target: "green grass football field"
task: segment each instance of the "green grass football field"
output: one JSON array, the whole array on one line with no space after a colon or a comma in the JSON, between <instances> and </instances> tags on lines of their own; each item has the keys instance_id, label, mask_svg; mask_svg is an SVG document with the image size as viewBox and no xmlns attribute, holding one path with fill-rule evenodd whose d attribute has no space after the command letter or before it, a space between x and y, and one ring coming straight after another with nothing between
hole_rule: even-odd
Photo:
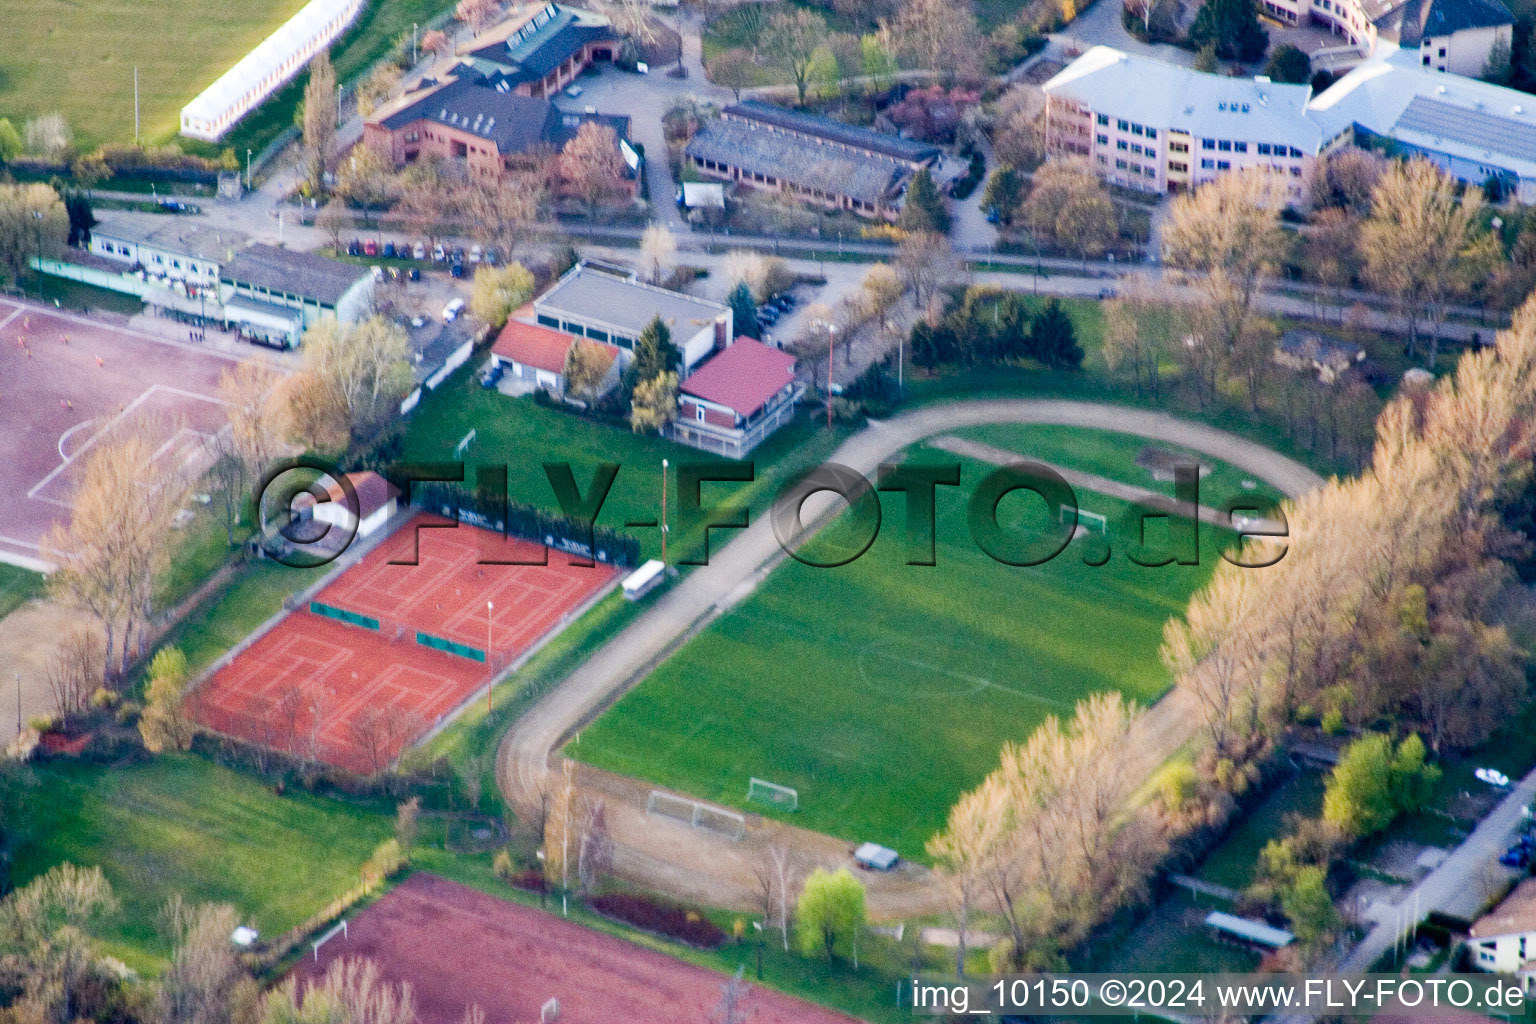
<instances>
[{"instance_id":1,"label":"green grass football field","mask_svg":"<svg viewBox=\"0 0 1536 1024\"><path fill-rule=\"evenodd\" d=\"M87 148L105 142L133 141L133 69L138 66L142 138L152 141L166 140L177 132L179 109L305 4L305 0L201 0L27 0L6 4L3 18L5 45L0 47L0 116L11 116L19 131L25 118L56 111L64 115L80 144Z\"/></svg>"},{"instance_id":2,"label":"green grass football field","mask_svg":"<svg viewBox=\"0 0 1536 1024\"><path fill-rule=\"evenodd\" d=\"M785 817L797 824L855 841L874 840L916 859L956 797L994 767L1002 744L1025 739L1047 714L1070 714L1077 699L1112 689L1142 702L1154 700L1170 683L1158 655L1163 625L1208 578L1225 537L1202 527L1202 566L1147 568L1131 563L1117 526L1125 504L1098 494L1080 494L1081 506L1109 515L1112 558L1101 568L1083 563L1093 539L1080 540L1042 567L1022 568L998 564L974 545L966 525L966 500L989 466L962 459L962 486L939 489L936 567L905 566L901 506L887 498L884 530L866 556L841 569L818 569L788 560L749 598L708 627L566 748L577 759L730 805ZM793 815L744 799L752 776L797 788L800 807ZM1011 496L999 506L1004 523L1038 530L1047 520L1038 499ZM924 462L955 461L945 452L919 447L910 456Z\"/></svg>"}]
</instances>

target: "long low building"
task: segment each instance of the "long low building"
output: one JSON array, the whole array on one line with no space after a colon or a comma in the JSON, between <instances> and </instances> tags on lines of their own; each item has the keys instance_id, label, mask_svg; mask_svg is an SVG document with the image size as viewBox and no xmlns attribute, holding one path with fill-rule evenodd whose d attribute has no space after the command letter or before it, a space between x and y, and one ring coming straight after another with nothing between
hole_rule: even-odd
<instances>
[{"instance_id":1,"label":"long low building","mask_svg":"<svg viewBox=\"0 0 1536 1024\"><path fill-rule=\"evenodd\" d=\"M733 311L727 305L639 282L633 274L583 262L576 265L532 303L537 325L617 347L622 365L627 365L640 334L657 317L668 327L672 343L681 353L684 378L693 367L712 352L727 345L733 337Z\"/></svg>"},{"instance_id":2,"label":"long low building","mask_svg":"<svg viewBox=\"0 0 1536 1024\"><path fill-rule=\"evenodd\" d=\"M180 110L180 132L185 136L206 141L218 141L238 121L299 72L315 56L324 50L353 22L365 0L312 0ZM163 30L174 33L174 25L166 25Z\"/></svg>"},{"instance_id":3,"label":"long low building","mask_svg":"<svg viewBox=\"0 0 1536 1024\"><path fill-rule=\"evenodd\" d=\"M782 191L821 205L847 210L863 216L892 219L898 214L905 189L915 171L939 159L938 147L831 120L752 101L725 108L720 117L704 124L685 147L685 157L698 172L748 186Z\"/></svg>"},{"instance_id":4,"label":"long low building","mask_svg":"<svg viewBox=\"0 0 1536 1024\"><path fill-rule=\"evenodd\" d=\"M373 277L367 269L318 255L258 243L239 253L221 271L220 280L226 324L248 340L283 348L296 347L305 329L322 319L333 318L346 325L364 318L372 311Z\"/></svg>"},{"instance_id":5,"label":"long low building","mask_svg":"<svg viewBox=\"0 0 1536 1024\"><path fill-rule=\"evenodd\" d=\"M1477 186L1495 178L1524 203L1536 202L1536 98L1508 88L1424 67L1412 50L1394 50L1359 66L1315 97L1307 85L1280 85L1265 78L1235 79L1196 71L1101 46L1092 48L1046 83L1046 144L1051 155L1088 157L1100 175L1115 184L1148 192L1175 192L1201 184L1222 172L1258 166L1286 176L1291 197L1299 200L1307 173L1318 156L1347 145L1387 147L1397 154L1426 156L1460 181Z\"/></svg>"}]
</instances>

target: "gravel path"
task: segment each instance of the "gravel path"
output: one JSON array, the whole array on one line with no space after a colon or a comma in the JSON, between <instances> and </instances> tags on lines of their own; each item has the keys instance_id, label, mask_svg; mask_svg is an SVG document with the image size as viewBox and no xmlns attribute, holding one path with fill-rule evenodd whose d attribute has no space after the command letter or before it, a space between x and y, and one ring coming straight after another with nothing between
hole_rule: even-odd
<instances>
[{"instance_id":1,"label":"gravel path","mask_svg":"<svg viewBox=\"0 0 1536 1024\"><path fill-rule=\"evenodd\" d=\"M785 557L765 516L714 555L709 566L692 571L657 598L647 612L604 646L517 721L502 740L498 754L498 780L507 802L520 810L542 789L556 785L549 773L559 768L558 748L694 634L747 595ZM871 477L879 464L923 439L952 430L991 423L1046 423L1116 430L1191 449L1232 464L1292 496L1321 485L1321 478L1304 466L1261 445L1219 429L1157 412L1096 403L1033 399L989 399L931 405L870 426L843 443L831 459ZM808 866L842 856L839 841L768 821L758 822L741 843L644 816L642 795L650 786L584 770L580 777L608 797L619 867L634 880L695 900L726 906L750 907L752 849L770 842L792 846ZM940 909L943 894L919 870L868 876L870 911L878 918ZM1138 744L1152 767L1187 737L1195 719L1174 694L1160 702L1148 716L1146 745ZM829 502L820 514L828 517L841 506Z\"/></svg>"}]
</instances>

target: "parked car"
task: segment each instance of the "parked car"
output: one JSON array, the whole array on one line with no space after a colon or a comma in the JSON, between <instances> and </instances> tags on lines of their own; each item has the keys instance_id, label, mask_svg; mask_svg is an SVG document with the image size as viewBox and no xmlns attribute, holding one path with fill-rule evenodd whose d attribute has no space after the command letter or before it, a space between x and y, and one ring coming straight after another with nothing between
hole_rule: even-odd
<instances>
[{"instance_id":1,"label":"parked car","mask_svg":"<svg viewBox=\"0 0 1536 1024\"><path fill-rule=\"evenodd\" d=\"M373 257L378 255L379 249L377 241L373 239L369 239L364 242L363 248L363 252L365 256Z\"/></svg>"},{"instance_id":2,"label":"parked car","mask_svg":"<svg viewBox=\"0 0 1536 1024\"><path fill-rule=\"evenodd\" d=\"M426 256L426 248L423 242L418 242L414 244L412 251L412 257L417 260L423 260Z\"/></svg>"},{"instance_id":3,"label":"parked car","mask_svg":"<svg viewBox=\"0 0 1536 1024\"><path fill-rule=\"evenodd\" d=\"M494 246L485 248L484 257L484 262L488 265L493 267L500 265L500 256L498 250Z\"/></svg>"},{"instance_id":4,"label":"parked car","mask_svg":"<svg viewBox=\"0 0 1536 1024\"><path fill-rule=\"evenodd\" d=\"M349 242L346 251L349 256L356 257L362 254L362 244L360 240L355 238Z\"/></svg>"},{"instance_id":5,"label":"parked car","mask_svg":"<svg viewBox=\"0 0 1536 1024\"><path fill-rule=\"evenodd\" d=\"M455 298L446 304L442 312L442 318L445 323L454 321L459 315L465 307L465 301L461 298Z\"/></svg>"},{"instance_id":6,"label":"parked car","mask_svg":"<svg viewBox=\"0 0 1536 1024\"><path fill-rule=\"evenodd\" d=\"M472 264L478 264L481 260L483 256L483 249L479 244L475 244L470 249L468 253L468 262Z\"/></svg>"},{"instance_id":7,"label":"parked car","mask_svg":"<svg viewBox=\"0 0 1536 1024\"><path fill-rule=\"evenodd\" d=\"M450 264L449 270L450 274L453 278L460 279L466 277L466 272L464 264L460 262L454 262Z\"/></svg>"},{"instance_id":8,"label":"parked car","mask_svg":"<svg viewBox=\"0 0 1536 1024\"><path fill-rule=\"evenodd\" d=\"M1507 867L1519 869L1526 869L1531 863L1531 851L1526 847L1517 844L1504 853L1499 859L1500 864Z\"/></svg>"},{"instance_id":9,"label":"parked car","mask_svg":"<svg viewBox=\"0 0 1536 1024\"><path fill-rule=\"evenodd\" d=\"M382 256L386 258L396 258L397 250L395 243L391 241L383 244Z\"/></svg>"},{"instance_id":10,"label":"parked car","mask_svg":"<svg viewBox=\"0 0 1536 1024\"><path fill-rule=\"evenodd\" d=\"M417 314L411 318L410 323L411 327L420 329L427 324L427 318L421 314Z\"/></svg>"},{"instance_id":11,"label":"parked car","mask_svg":"<svg viewBox=\"0 0 1536 1024\"><path fill-rule=\"evenodd\" d=\"M419 282L421 279L421 270L417 267L414 266L409 268L407 275L408 279L413 282Z\"/></svg>"},{"instance_id":12,"label":"parked car","mask_svg":"<svg viewBox=\"0 0 1536 1024\"><path fill-rule=\"evenodd\" d=\"M440 243L434 246L432 253L432 258L434 262L443 262L446 258L444 246Z\"/></svg>"},{"instance_id":13,"label":"parked car","mask_svg":"<svg viewBox=\"0 0 1536 1024\"><path fill-rule=\"evenodd\" d=\"M465 258L465 250L461 247L455 247L452 252L451 257L453 262L458 263L462 263Z\"/></svg>"},{"instance_id":14,"label":"parked car","mask_svg":"<svg viewBox=\"0 0 1536 1024\"><path fill-rule=\"evenodd\" d=\"M179 200L161 199L160 204L161 208L169 212L195 214L199 213L200 209L197 205L188 203Z\"/></svg>"},{"instance_id":15,"label":"parked car","mask_svg":"<svg viewBox=\"0 0 1536 1024\"><path fill-rule=\"evenodd\" d=\"M503 366L499 363L495 363L480 376L480 383L483 388L490 389L494 389L498 384L503 372Z\"/></svg>"},{"instance_id":16,"label":"parked car","mask_svg":"<svg viewBox=\"0 0 1536 1024\"><path fill-rule=\"evenodd\" d=\"M565 94L571 98L575 98L579 97L583 94L584 90L579 84L573 84L565 90Z\"/></svg>"}]
</instances>

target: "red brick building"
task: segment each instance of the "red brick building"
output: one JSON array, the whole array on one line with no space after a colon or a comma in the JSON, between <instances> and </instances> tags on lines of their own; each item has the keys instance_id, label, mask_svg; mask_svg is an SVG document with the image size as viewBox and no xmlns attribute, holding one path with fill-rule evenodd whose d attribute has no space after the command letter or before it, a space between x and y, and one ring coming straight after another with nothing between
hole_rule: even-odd
<instances>
[{"instance_id":1,"label":"red brick building","mask_svg":"<svg viewBox=\"0 0 1536 1024\"><path fill-rule=\"evenodd\" d=\"M606 19L552 3L531 8L484 32L441 63L399 97L375 111L365 122L363 141L398 168L424 157L463 162L474 177L498 176L517 161L537 160L560 149L587 120L613 128L632 182L637 182L639 158L627 144L628 117L587 112L571 113L559 110L549 100L595 61L612 59L619 44Z\"/></svg>"}]
</instances>

